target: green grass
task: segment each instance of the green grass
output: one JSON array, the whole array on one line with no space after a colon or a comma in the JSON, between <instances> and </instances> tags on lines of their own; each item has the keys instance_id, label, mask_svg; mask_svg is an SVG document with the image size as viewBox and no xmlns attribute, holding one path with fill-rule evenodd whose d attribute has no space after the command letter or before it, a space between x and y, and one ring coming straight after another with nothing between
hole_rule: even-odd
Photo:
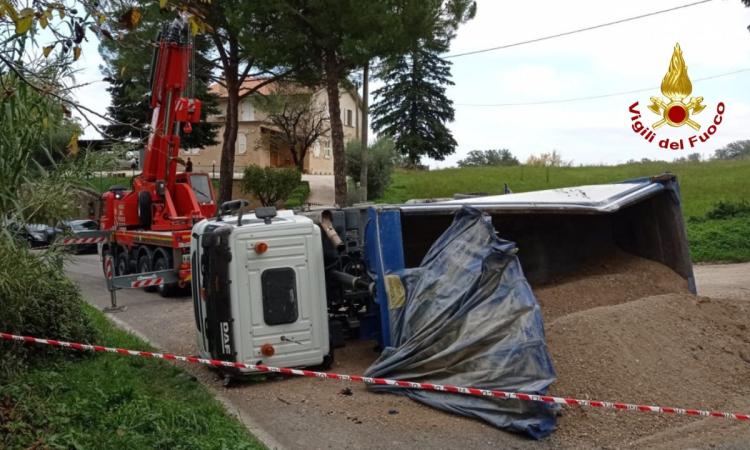
<instances>
[{"instance_id":1,"label":"green grass","mask_svg":"<svg viewBox=\"0 0 750 450\"><path fill-rule=\"evenodd\" d=\"M80 181L82 184L101 193L106 192L111 186L120 185L129 189L131 185L131 177L129 176L122 177L112 176L92 176ZM129 173L127 170L120 173Z\"/></svg>"},{"instance_id":2,"label":"green grass","mask_svg":"<svg viewBox=\"0 0 750 450\"><path fill-rule=\"evenodd\" d=\"M715 161L692 163L651 162L613 166L599 166L551 168L525 166L448 169L429 171L396 171L391 184L378 201L388 203L399 203L412 198L450 197L455 193L480 193L497 194L502 192L504 183L508 183L513 192L521 192L569 186L607 183L668 172L676 174L680 183L683 205L683 213L687 219L687 231L694 261L750 261L750 227L748 220L739 216L725 219L710 219L704 217L720 202L736 203L750 200L750 160L734 161Z\"/></svg>"},{"instance_id":3,"label":"green grass","mask_svg":"<svg viewBox=\"0 0 750 450\"><path fill-rule=\"evenodd\" d=\"M733 218L712 220L689 220L687 224L688 237L693 261L750 262L750 213Z\"/></svg>"},{"instance_id":4,"label":"green grass","mask_svg":"<svg viewBox=\"0 0 750 450\"><path fill-rule=\"evenodd\" d=\"M74 356L45 366L36 366L24 375L0 387L0 448L129 449L246 449L263 448L236 419L230 417L205 388L190 375L169 363L108 354ZM146 343L132 335L116 328L97 310L86 308L102 338L99 344L137 349L152 350Z\"/></svg>"}]
</instances>

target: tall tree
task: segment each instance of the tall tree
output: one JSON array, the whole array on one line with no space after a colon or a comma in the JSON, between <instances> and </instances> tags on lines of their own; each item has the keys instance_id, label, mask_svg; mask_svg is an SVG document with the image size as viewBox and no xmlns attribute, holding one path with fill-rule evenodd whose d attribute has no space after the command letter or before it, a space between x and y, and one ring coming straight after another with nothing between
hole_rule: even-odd
<instances>
[{"instance_id":1,"label":"tall tree","mask_svg":"<svg viewBox=\"0 0 750 450\"><path fill-rule=\"evenodd\" d=\"M750 140L741 140L729 143L725 147L715 150L713 158L715 159L724 160L743 159L750 158Z\"/></svg>"},{"instance_id":2,"label":"tall tree","mask_svg":"<svg viewBox=\"0 0 750 450\"><path fill-rule=\"evenodd\" d=\"M368 141L369 125L368 121L369 113L369 83L370 61L368 61L364 64L362 85L363 83L362 106L361 141L361 169L359 175L360 184L362 191L362 200L365 201L368 197L368 165L367 161L368 157Z\"/></svg>"},{"instance_id":3,"label":"tall tree","mask_svg":"<svg viewBox=\"0 0 750 450\"><path fill-rule=\"evenodd\" d=\"M428 36L430 29L428 19L436 7L438 0L352 0L344 2L337 0L280 0L275 4L277 8L273 15L275 21L270 34L265 37L276 45L285 46L280 52L285 56L289 66L295 66L297 79L313 85L323 84L327 91L334 162L335 190L335 201L342 206L346 201L346 187L344 137L340 105L340 84L351 71L362 67L369 59L401 53L406 50L413 37Z\"/></svg>"},{"instance_id":4,"label":"tall tree","mask_svg":"<svg viewBox=\"0 0 750 450\"><path fill-rule=\"evenodd\" d=\"M319 138L328 133L330 129L327 111L313 101L313 95L308 92L300 92L300 88L293 86L280 86L271 95L254 97L254 104L260 109L267 112L268 119L278 130L277 139L289 148L293 162L301 174L304 169L304 161L308 151Z\"/></svg>"},{"instance_id":5,"label":"tall tree","mask_svg":"<svg viewBox=\"0 0 750 450\"><path fill-rule=\"evenodd\" d=\"M446 87L452 84L449 62L439 56L448 49L458 26L474 17L477 7L473 0L446 0L432 17L431 35L413 39L407 52L386 59L380 67L378 75L386 84L374 92L375 104L371 107L373 129L393 137L398 152L406 156L412 166L418 166L423 155L440 161L454 152L457 144L446 124L454 119L453 102L445 96Z\"/></svg>"},{"instance_id":6,"label":"tall tree","mask_svg":"<svg viewBox=\"0 0 750 450\"><path fill-rule=\"evenodd\" d=\"M217 81L226 90L227 100L220 166L220 201L231 200L235 155L235 144L237 139L240 101L281 77L280 73L273 70L272 52L265 42L265 30L268 25L264 22L265 10L259 10L264 2L236 0L225 0L208 3L201 0L196 0L194 3L203 15L209 35L214 43L218 56L215 60L222 73L221 79ZM262 79L248 87L246 81Z\"/></svg>"},{"instance_id":7,"label":"tall tree","mask_svg":"<svg viewBox=\"0 0 750 450\"><path fill-rule=\"evenodd\" d=\"M151 88L152 52L144 49L155 49L155 39L163 24L177 17L176 13L160 9L158 3L151 3L144 6L139 26L117 40L109 39L102 40L99 49L106 65L101 69L110 85L107 89L112 98L106 113L115 121L105 127L107 134L115 138L134 139L145 145L148 135L147 128L151 121L152 111L150 105L149 95ZM206 35L197 35L194 39L195 72L193 76L194 96L203 101L202 120L193 126L192 133L182 136L181 143L184 148L198 148L216 144L217 125L205 122L205 116L218 112L218 104L216 96L210 94L208 88L213 78L214 64L210 61L213 45Z\"/></svg>"}]
</instances>

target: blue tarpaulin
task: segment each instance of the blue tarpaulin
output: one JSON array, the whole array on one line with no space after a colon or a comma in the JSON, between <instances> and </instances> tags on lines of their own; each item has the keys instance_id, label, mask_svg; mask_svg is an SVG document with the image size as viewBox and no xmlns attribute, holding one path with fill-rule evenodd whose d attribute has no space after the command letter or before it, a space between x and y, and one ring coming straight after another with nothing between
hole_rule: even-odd
<instances>
[{"instance_id":1,"label":"blue tarpaulin","mask_svg":"<svg viewBox=\"0 0 750 450\"><path fill-rule=\"evenodd\" d=\"M514 243L497 237L489 216L472 207L465 206L455 214L454 222L434 243L418 267L378 273L378 286L385 289L390 338L382 354L365 373L369 376L538 394L544 394L556 376L546 345L540 308L523 274ZM481 419L497 427L525 434L538 439L549 435L555 428L555 412L551 406L539 403L483 398L378 385L370 389L406 395L415 400L454 413Z\"/></svg>"}]
</instances>

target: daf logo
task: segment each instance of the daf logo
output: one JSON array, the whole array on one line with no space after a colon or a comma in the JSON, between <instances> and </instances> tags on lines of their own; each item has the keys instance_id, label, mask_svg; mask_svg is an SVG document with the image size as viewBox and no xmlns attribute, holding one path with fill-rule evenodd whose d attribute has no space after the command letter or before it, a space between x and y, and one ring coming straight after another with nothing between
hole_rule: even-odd
<instances>
[{"instance_id":1,"label":"daf logo","mask_svg":"<svg viewBox=\"0 0 750 450\"><path fill-rule=\"evenodd\" d=\"M229 324L226 322L220 322L220 325L223 345L223 349L225 354L230 354L231 352L230 340L229 331Z\"/></svg>"}]
</instances>

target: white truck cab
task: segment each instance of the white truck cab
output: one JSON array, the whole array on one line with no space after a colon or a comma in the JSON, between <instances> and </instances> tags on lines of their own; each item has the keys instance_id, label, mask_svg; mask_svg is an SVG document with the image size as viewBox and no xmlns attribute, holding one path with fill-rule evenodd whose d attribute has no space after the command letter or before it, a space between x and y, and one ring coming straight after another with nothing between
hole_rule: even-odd
<instances>
[{"instance_id":1,"label":"white truck cab","mask_svg":"<svg viewBox=\"0 0 750 450\"><path fill-rule=\"evenodd\" d=\"M202 357L253 364L263 364L284 367L298 367L330 364L332 357L329 341L327 304L320 228L310 219L287 210L277 211L273 208L258 208L255 213L201 221L194 226L191 241L192 287L199 349Z\"/></svg>"}]
</instances>

